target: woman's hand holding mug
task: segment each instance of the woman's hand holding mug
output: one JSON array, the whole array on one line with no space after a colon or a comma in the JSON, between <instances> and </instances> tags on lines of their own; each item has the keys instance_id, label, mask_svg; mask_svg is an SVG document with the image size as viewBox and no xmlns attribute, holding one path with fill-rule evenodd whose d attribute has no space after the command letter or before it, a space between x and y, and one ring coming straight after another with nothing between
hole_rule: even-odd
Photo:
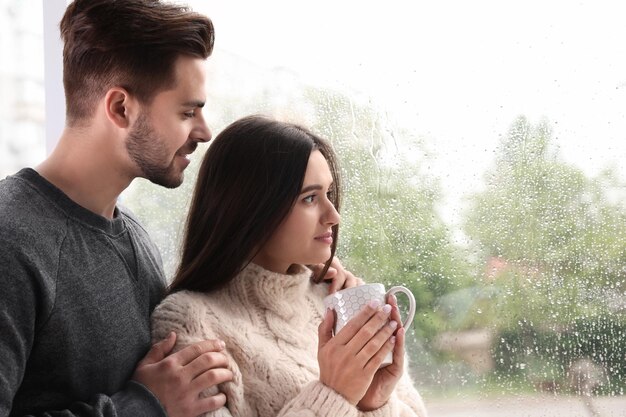
<instances>
[{"instance_id":1,"label":"woman's hand holding mug","mask_svg":"<svg viewBox=\"0 0 626 417\"><path fill-rule=\"evenodd\" d=\"M374 300L369 303L333 337L334 314L330 309L326 311L325 317L319 328L318 360L320 368L320 381L340 394L355 406L359 403L368 391L376 373L385 358L393 349L394 341L393 334L399 322L388 320L392 309L390 305L381 306L379 300Z\"/></svg>"},{"instance_id":2,"label":"woman's hand holding mug","mask_svg":"<svg viewBox=\"0 0 626 417\"><path fill-rule=\"evenodd\" d=\"M402 375L404 367L405 345L405 334L406 330L402 324L396 298L394 295L389 295L388 302L392 307L390 319L399 323L398 327L394 335L395 341L393 350L392 363L386 366L382 366L377 370L367 391L357 405L360 411L369 411L377 409L386 404ZM384 361L388 361L387 357Z\"/></svg>"},{"instance_id":3,"label":"woman's hand holding mug","mask_svg":"<svg viewBox=\"0 0 626 417\"><path fill-rule=\"evenodd\" d=\"M363 411L370 411L381 407L387 402L402 374L404 366L404 354L405 328L411 324L415 313L415 300L413 295L406 287L394 287L386 292L383 284L368 284L342 290L325 298L324 303L327 308L326 316L320 327L320 345L318 351L318 360L320 364L320 380L338 392ZM403 323L401 319L395 294L399 292L405 293L409 301L409 309L407 317ZM336 314L336 321L332 318Z\"/></svg>"}]
</instances>

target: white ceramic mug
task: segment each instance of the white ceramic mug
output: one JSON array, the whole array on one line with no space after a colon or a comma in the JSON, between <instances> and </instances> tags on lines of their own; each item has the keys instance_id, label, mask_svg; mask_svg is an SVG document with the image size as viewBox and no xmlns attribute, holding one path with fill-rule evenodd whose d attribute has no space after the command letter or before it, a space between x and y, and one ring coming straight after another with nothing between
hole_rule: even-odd
<instances>
[{"instance_id":1,"label":"white ceramic mug","mask_svg":"<svg viewBox=\"0 0 626 417\"><path fill-rule=\"evenodd\" d=\"M400 292L406 295L409 301L409 308L407 316L403 323L403 327L408 328L411 324L415 314L416 304L415 299L410 290L402 286L395 286L386 291L384 285L379 283L373 283L344 289L325 297L323 301L326 308L330 308L336 311L336 319L334 329L336 335L345 325L345 324L367 305L371 300L379 300L381 306L387 303L388 296ZM392 351L385 358L381 366L382 367L392 364Z\"/></svg>"}]
</instances>

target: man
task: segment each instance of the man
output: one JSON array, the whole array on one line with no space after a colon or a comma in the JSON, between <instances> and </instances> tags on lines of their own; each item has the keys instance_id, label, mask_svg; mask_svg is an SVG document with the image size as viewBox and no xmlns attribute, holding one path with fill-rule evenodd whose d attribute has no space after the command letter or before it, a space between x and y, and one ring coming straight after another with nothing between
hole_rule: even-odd
<instances>
[{"instance_id":1,"label":"man","mask_svg":"<svg viewBox=\"0 0 626 417\"><path fill-rule=\"evenodd\" d=\"M212 138L201 112L206 100L204 62L213 50L214 30L210 20L185 8L150 0L77 0L68 6L60 25L64 46L64 84L67 104L66 125L55 151L36 169L26 169L0 182L0 416L196 416L220 407L227 401L223 394L200 399L199 392L232 378L220 341L206 341L166 357L175 343L175 334L150 348L149 314L163 296L165 281L158 251L137 221L116 203L119 194L138 176L167 187L178 187L195 146Z\"/></svg>"},{"instance_id":2,"label":"man","mask_svg":"<svg viewBox=\"0 0 626 417\"><path fill-rule=\"evenodd\" d=\"M0 183L0 417L12 416L150 416L193 417L222 407L228 399L221 393L201 399L199 393L232 378L221 341L204 341L170 355L176 340L175 333L150 348L149 316L164 294L165 281L159 252L135 218L116 203L119 195L137 176L170 188L180 185L191 154L199 143L210 141L211 134L201 113L206 101L204 63L213 50L214 34L211 20L182 7L153 0L75 0L67 9L60 26L64 44L64 83L66 98L66 126L53 153L35 169L24 169ZM330 291L359 282L337 263L326 277L333 280Z\"/></svg>"}]
</instances>

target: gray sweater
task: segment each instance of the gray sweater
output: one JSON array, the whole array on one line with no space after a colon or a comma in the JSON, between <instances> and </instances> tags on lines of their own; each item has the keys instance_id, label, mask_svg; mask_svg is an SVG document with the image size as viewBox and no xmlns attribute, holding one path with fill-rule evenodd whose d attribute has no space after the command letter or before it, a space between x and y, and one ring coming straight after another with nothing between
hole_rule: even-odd
<instances>
[{"instance_id":1,"label":"gray sweater","mask_svg":"<svg viewBox=\"0 0 626 417\"><path fill-rule=\"evenodd\" d=\"M150 347L149 316L163 295L165 283L161 260L158 251L138 222L125 210L118 208L112 221L97 215L76 204L32 169L26 169L0 182L0 417L13 416L166 416L164 411L155 397L143 385L129 380L137 364Z\"/></svg>"}]
</instances>

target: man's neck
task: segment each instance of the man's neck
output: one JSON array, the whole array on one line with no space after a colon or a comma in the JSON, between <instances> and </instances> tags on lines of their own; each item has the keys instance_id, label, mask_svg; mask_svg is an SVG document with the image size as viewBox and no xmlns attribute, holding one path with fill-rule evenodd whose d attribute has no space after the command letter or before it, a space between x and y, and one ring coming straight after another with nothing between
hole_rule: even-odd
<instances>
[{"instance_id":1,"label":"man's neck","mask_svg":"<svg viewBox=\"0 0 626 417\"><path fill-rule=\"evenodd\" d=\"M53 153L41 164L35 168L39 174L62 191L70 198L78 204L95 213L109 219L113 217L117 200L122 191L131 183L132 177L126 177L112 155L107 154L106 147L99 147L91 140L87 143L82 143L71 137L62 137Z\"/></svg>"}]
</instances>

